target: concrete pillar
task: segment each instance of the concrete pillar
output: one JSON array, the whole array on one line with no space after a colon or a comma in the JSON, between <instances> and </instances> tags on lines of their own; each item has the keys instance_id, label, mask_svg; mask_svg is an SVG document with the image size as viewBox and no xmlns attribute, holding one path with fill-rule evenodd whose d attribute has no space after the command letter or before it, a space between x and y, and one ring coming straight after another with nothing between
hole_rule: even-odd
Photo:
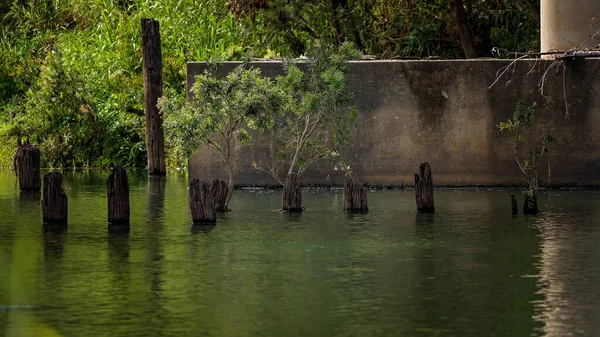
<instances>
[{"instance_id":1,"label":"concrete pillar","mask_svg":"<svg viewBox=\"0 0 600 337\"><path fill-rule=\"evenodd\" d=\"M600 33L593 39L589 37L600 31L600 0L541 0L541 52L545 52L555 50L568 50L575 47L590 48L594 47L600 44Z\"/></svg>"},{"instance_id":2,"label":"concrete pillar","mask_svg":"<svg viewBox=\"0 0 600 337\"><path fill-rule=\"evenodd\" d=\"M600 31L600 1L596 0L541 0L541 51L544 52L554 50L567 50L576 47L591 48L600 44L600 34L596 35L597 40L589 37Z\"/></svg>"}]
</instances>

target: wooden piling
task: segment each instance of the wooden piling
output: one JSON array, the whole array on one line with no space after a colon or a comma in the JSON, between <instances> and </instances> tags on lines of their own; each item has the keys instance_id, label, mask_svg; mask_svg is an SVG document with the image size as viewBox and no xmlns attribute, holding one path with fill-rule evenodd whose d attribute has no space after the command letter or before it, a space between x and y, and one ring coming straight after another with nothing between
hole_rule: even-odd
<instances>
[{"instance_id":1,"label":"wooden piling","mask_svg":"<svg viewBox=\"0 0 600 337\"><path fill-rule=\"evenodd\" d=\"M40 191L41 187L40 152L36 146L28 144L23 144L18 147L13 159L13 168L15 171L18 178L19 188L22 191Z\"/></svg>"},{"instance_id":2,"label":"wooden piling","mask_svg":"<svg viewBox=\"0 0 600 337\"><path fill-rule=\"evenodd\" d=\"M345 179L344 188L344 206L343 210L347 213L368 213L367 192L364 186L356 179L350 175L347 175Z\"/></svg>"},{"instance_id":3,"label":"wooden piling","mask_svg":"<svg viewBox=\"0 0 600 337\"><path fill-rule=\"evenodd\" d=\"M282 204L282 211L286 212L297 213L303 212L304 208L301 206L302 200L300 187L297 181L297 173L292 173L288 175L283 189Z\"/></svg>"},{"instance_id":4,"label":"wooden piling","mask_svg":"<svg viewBox=\"0 0 600 337\"><path fill-rule=\"evenodd\" d=\"M166 175L166 170L164 144L164 135L162 125L162 118L157 107L157 101L163 94L162 65L161 45L160 40L159 22L153 19L141 18L141 25L143 63L144 85L144 99L146 122L146 135L147 155L148 171L149 175Z\"/></svg>"},{"instance_id":5,"label":"wooden piling","mask_svg":"<svg viewBox=\"0 0 600 337\"><path fill-rule=\"evenodd\" d=\"M67 225L68 215L68 200L66 194L61 186L62 176L60 172L51 172L43 176L43 199L42 203L43 219L43 225Z\"/></svg>"},{"instance_id":6,"label":"wooden piling","mask_svg":"<svg viewBox=\"0 0 600 337\"><path fill-rule=\"evenodd\" d=\"M218 179L214 179L211 181L210 188L211 193L214 203L214 207L216 212L226 212L230 211L226 205L227 201L227 197L229 192L228 186L226 182Z\"/></svg>"},{"instance_id":7,"label":"wooden piling","mask_svg":"<svg viewBox=\"0 0 600 337\"><path fill-rule=\"evenodd\" d=\"M130 213L129 190L128 177L125 169L117 165L109 176L107 180L108 217L108 221L110 225L125 226L129 226L130 220Z\"/></svg>"},{"instance_id":8,"label":"wooden piling","mask_svg":"<svg viewBox=\"0 0 600 337\"><path fill-rule=\"evenodd\" d=\"M512 194L511 197L511 211L512 215L517 215L518 213L518 204L516 198L514 194Z\"/></svg>"},{"instance_id":9,"label":"wooden piling","mask_svg":"<svg viewBox=\"0 0 600 337\"><path fill-rule=\"evenodd\" d=\"M213 198L211 192L210 186L205 182L198 180L200 179L193 178L189 184L189 203L193 224L195 225L216 224L216 215Z\"/></svg>"},{"instance_id":10,"label":"wooden piling","mask_svg":"<svg viewBox=\"0 0 600 337\"><path fill-rule=\"evenodd\" d=\"M434 206L434 202L433 183L430 165L427 162L420 165L419 172L418 174L415 174L415 189L416 197L417 211L421 213L434 213L435 208Z\"/></svg>"}]
</instances>

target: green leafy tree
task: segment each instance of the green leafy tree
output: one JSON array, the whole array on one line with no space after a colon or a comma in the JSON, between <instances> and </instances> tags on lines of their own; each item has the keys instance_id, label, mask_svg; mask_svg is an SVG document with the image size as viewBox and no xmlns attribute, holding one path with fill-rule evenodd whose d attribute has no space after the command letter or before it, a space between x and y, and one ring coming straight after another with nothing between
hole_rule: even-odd
<instances>
[{"instance_id":1,"label":"green leafy tree","mask_svg":"<svg viewBox=\"0 0 600 337\"><path fill-rule=\"evenodd\" d=\"M197 76L191 91L194 97L185 103L182 97L169 99L165 97L159 99L158 106L165 117L165 128L168 142L171 148L172 156L178 156L179 161L186 159L202 144L207 144L217 152L223 161L228 177L228 184L229 190L226 200L225 209L229 205L235 181L235 157L240 147L252 140L247 128L267 128L273 124L271 116L278 103L279 97L276 93L273 82L268 78L262 76L259 69L250 67L247 62L236 68L225 77L218 77L214 63L204 74Z\"/></svg>"},{"instance_id":2,"label":"green leafy tree","mask_svg":"<svg viewBox=\"0 0 600 337\"><path fill-rule=\"evenodd\" d=\"M498 126L501 131L506 133L513 150L513 154L516 162L520 170L526 179L528 184L528 189L524 194L524 212L534 214L538 212L537 199L537 194L539 186L538 172L537 168L543 156L548 154L551 145L557 140L551 132L546 132L539 138L541 131L534 123L536 103L531 106L519 100L512 118L505 122L500 122ZM548 179L550 179L550 162L548 156Z\"/></svg>"},{"instance_id":3,"label":"green leafy tree","mask_svg":"<svg viewBox=\"0 0 600 337\"><path fill-rule=\"evenodd\" d=\"M288 60L284 62L284 75L276 77L277 90L281 97L282 104L274 117L275 126L267 131L271 141L270 153L271 163L253 163L254 167L268 173L277 181L283 185L289 185L309 167L321 159L330 158L333 151L341 144L348 142L353 134L354 123L357 116L357 110L352 106L353 94L348 90L347 81L348 61L362 56L350 43L343 44L339 49L317 42L309 46L306 59L299 61ZM285 184L280 177L280 170L283 166L287 171ZM299 210L301 205L294 205L291 209ZM283 210L290 209L289 205L284 205Z\"/></svg>"},{"instance_id":4,"label":"green leafy tree","mask_svg":"<svg viewBox=\"0 0 600 337\"><path fill-rule=\"evenodd\" d=\"M297 56L304 53L309 42L316 39L338 46L347 40L353 43L363 52L384 58L399 57L423 57L436 56L446 58L473 57L491 55L493 47L522 52L537 50L539 43L539 0L484 1L458 0L439 1L423 0L398 1L378 0L229 0L229 7L239 21L243 22L253 40L284 55Z\"/></svg>"}]
</instances>

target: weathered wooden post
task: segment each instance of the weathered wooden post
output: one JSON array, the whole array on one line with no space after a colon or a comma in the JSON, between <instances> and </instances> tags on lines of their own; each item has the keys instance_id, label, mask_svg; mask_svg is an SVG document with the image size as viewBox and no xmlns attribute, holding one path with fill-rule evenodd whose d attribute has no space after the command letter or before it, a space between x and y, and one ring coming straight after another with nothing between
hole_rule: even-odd
<instances>
[{"instance_id":1,"label":"weathered wooden post","mask_svg":"<svg viewBox=\"0 0 600 337\"><path fill-rule=\"evenodd\" d=\"M36 146L28 144L23 144L18 146L17 150L13 158L13 168L18 176L19 187L21 191L40 191L41 186L40 153L39 149Z\"/></svg>"},{"instance_id":2,"label":"weathered wooden post","mask_svg":"<svg viewBox=\"0 0 600 337\"><path fill-rule=\"evenodd\" d=\"M512 194L511 197L511 209L512 215L517 215L518 213L518 204L516 198L514 194Z\"/></svg>"},{"instance_id":3,"label":"weathered wooden post","mask_svg":"<svg viewBox=\"0 0 600 337\"><path fill-rule=\"evenodd\" d=\"M67 225L68 215L68 202L66 194L61 186L62 176L60 172L51 172L43 176L43 199L42 203L43 219L43 225Z\"/></svg>"},{"instance_id":4,"label":"weathered wooden post","mask_svg":"<svg viewBox=\"0 0 600 337\"><path fill-rule=\"evenodd\" d=\"M164 135L162 125L162 118L157 107L157 101L163 94L162 67L162 61L159 26L159 22L153 19L141 18L141 24L143 63L144 85L144 99L146 122L146 137L148 169L149 175L166 175L166 170L164 144Z\"/></svg>"},{"instance_id":5,"label":"weathered wooden post","mask_svg":"<svg viewBox=\"0 0 600 337\"><path fill-rule=\"evenodd\" d=\"M229 189L226 182L218 179L214 179L211 181L210 188L211 194L214 201L214 207L216 212L226 212L230 211L226 204L227 198L229 191Z\"/></svg>"},{"instance_id":6,"label":"weathered wooden post","mask_svg":"<svg viewBox=\"0 0 600 337\"><path fill-rule=\"evenodd\" d=\"M108 217L108 221L110 225L125 226L129 226L130 220L129 186L127 173L125 169L117 165L109 176L107 180Z\"/></svg>"},{"instance_id":7,"label":"weathered wooden post","mask_svg":"<svg viewBox=\"0 0 600 337\"><path fill-rule=\"evenodd\" d=\"M417 211L421 213L434 213L434 204L433 183L430 165L426 162L421 164L419 170L419 174L415 174L415 189L416 197Z\"/></svg>"},{"instance_id":8,"label":"weathered wooden post","mask_svg":"<svg viewBox=\"0 0 600 337\"><path fill-rule=\"evenodd\" d=\"M198 180L200 179L193 178L189 184L189 204L192 216L193 224L195 225L210 224L216 224L216 214L214 204L214 202L209 185L205 182Z\"/></svg>"},{"instance_id":9,"label":"weathered wooden post","mask_svg":"<svg viewBox=\"0 0 600 337\"><path fill-rule=\"evenodd\" d=\"M301 190L299 185L297 181L297 173L292 173L288 175L283 189L282 204L282 211L286 212L297 213L303 212L303 209L301 205L302 200L301 195Z\"/></svg>"},{"instance_id":10,"label":"weathered wooden post","mask_svg":"<svg viewBox=\"0 0 600 337\"><path fill-rule=\"evenodd\" d=\"M351 213L368 213L367 196L367 192L363 185L359 181L354 179L351 175L347 175L345 179L344 190L344 212Z\"/></svg>"}]
</instances>

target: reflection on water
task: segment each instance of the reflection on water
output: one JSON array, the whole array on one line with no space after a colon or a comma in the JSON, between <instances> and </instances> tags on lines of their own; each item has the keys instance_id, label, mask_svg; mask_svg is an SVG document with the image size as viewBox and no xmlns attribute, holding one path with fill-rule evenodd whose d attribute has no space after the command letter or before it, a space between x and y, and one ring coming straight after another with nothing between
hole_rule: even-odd
<instances>
[{"instance_id":1,"label":"reflection on water","mask_svg":"<svg viewBox=\"0 0 600 337\"><path fill-rule=\"evenodd\" d=\"M232 204L233 212L219 215L217 226L192 226L188 211L186 177L180 174L151 179L140 173L130 173L131 226L129 231L110 231L107 225L105 182L109 172L88 171L65 174L63 185L69 198L69 227L43 228L39 198L25 198L16 191L10 171L0 173L0 335L15 336L468 336L593 336L600 331L600 203L598 192L554 192L540 196L540 205L546 210L536 218L512 217L510 210L510 191L436 191L436 214L416 214L412 191L378 191L369 193L370 214L343 214L341 191L304 191L305 214L284 214L272 211L280 208L280 191L236 191Z\"/></svg>"}]
</instances>

